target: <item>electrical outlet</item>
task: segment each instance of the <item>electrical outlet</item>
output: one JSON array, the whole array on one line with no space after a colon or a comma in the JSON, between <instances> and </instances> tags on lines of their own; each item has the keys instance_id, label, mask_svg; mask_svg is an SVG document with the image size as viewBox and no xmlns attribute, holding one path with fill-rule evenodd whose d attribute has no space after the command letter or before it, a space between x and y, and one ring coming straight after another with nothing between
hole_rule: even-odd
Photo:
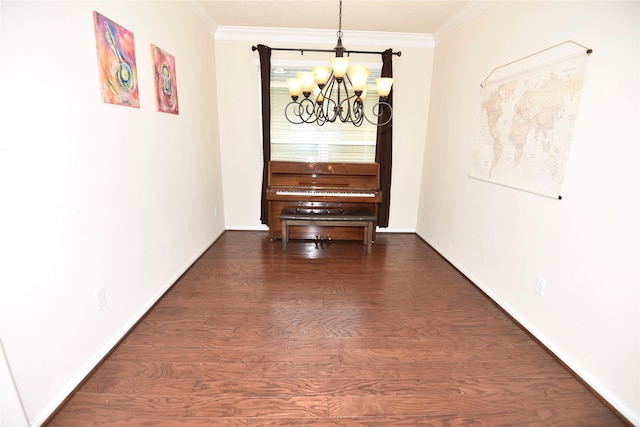
<instances>
[{"instance_id":1,"label":"electrical outlet","mask_svg":"<svg viewBox=\"0 0 640 427\"><path fill-rule=\"evenodd\" d=\"M536 278L535 287L535 291L537 295L543 296L545 291L546 285L546 280L539 276Z\"/></svg>"},{"instance_id":2,"label":"electrical outlet","mask_svg":"<svg viewBox=\"0 0 640 427\"><path fill-rule=\"evenodd\" d=\"M106 297L106 293L104 287L100 287L97 291L96 289L94 296L95 296L95 300L96 306L98 310L102 309L106 304L107 302Z\"/></svg>"}]
</instances>

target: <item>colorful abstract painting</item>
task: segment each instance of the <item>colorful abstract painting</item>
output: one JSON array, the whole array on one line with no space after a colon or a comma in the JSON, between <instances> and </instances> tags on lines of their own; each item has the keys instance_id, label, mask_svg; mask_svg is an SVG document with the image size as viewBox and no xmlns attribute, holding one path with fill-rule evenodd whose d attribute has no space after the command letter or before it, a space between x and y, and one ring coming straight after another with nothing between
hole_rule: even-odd
<instances>
[{"instance_id":1,"label":"colorful abstract painting","mask_svg":"<svg viewBox=\"0 0 640 427\"><path fill-rule=\"evenodd\" d=\"M102 98L103 102L113 104L124 105L137 108L140 106L137 78L134 38L132 33L102 15L94 11L94 18L96 42Z\"/></svg>"},{"instance_id":2,"label":"colorful abstract painting","mask_svg":"<svg viewBox=\"0 0 640 427\"><path fill-rule=\"evenodd\" d=\"M156 95L156 101L157 111L175 114L179 114L177 86L176 80L175 59L172 55L157 47L151 44L151 51L153 66Z\"/></svg>"}]
</instances>

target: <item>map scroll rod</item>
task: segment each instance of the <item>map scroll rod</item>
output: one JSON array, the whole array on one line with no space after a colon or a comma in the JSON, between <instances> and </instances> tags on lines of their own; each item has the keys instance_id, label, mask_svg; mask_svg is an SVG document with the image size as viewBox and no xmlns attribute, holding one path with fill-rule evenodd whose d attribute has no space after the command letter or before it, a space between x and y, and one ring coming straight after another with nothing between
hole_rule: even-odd
<instances>
[{"instance_id":1,"label":"map scroll rod","mask_svg":"<svg viewBox=\"0 0 640 427\"><path fill-rule=\"evenodd\" d=\"M594 51L592 49L581 44L571 40L568 40L563 42L531 54L508 63L493 69L482 82L479 86L484 87L484 85L494 72L500 69L511 65L534 56L556 48L569 43L580 47L586 50L586 54L589 55Z\"/></svg>"},{"instance_id":2,"label":"map scroll rod","mask_svg":"<svg viewBox=\"0 0 640 427\"><path fill-rule=\"evenodd\" d=\"M511 185L505 183L494 181L470 174L468 174L467 177L473 179L484 182L500 185L500 186L526 192L532 194L549 198L553 199L562 200L564 196L560 195L557 195L538 191L534 191L522 188L517 186Z\"/></svg>"}]
</instances>

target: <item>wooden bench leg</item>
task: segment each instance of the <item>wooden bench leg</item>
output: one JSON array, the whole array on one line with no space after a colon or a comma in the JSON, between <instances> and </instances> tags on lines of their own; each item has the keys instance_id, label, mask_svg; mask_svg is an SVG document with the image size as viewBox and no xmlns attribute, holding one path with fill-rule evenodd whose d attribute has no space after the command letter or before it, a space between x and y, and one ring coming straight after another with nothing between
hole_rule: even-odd
<instances>
[{"instance_id":1,"label":"wooden bench leg","mask_svg":"<svg viewBox=\"0 0 640 427\"><path fill-rule=\"evenodd\" d=\"M286 252L288 239L288 228L289 224L287 220L283 220L282 223L282 252Z\"/></svg>"},{"instance_id":2,"label":"wooden bench leg","mask_svg":"<svg viewBox=\"0 0 640 427\"><path fill-rule=\"evenodd\" d=\"M367 222L365 222L363 228L363 245L367 245L368 243L368 231L369 223Z\"/></svg>"},{"instance_id":3,"label":"wooden bench leg","mask_svg":"<svg viewBox=\"0 0 640 427\"><path fill-rule=\"evenodd\" d=\"M368 222L367 226L364 231L367 247L367 254L371 254L371 250L373 231L374 223L372 222Z\"/></svg>"}]
</instances>

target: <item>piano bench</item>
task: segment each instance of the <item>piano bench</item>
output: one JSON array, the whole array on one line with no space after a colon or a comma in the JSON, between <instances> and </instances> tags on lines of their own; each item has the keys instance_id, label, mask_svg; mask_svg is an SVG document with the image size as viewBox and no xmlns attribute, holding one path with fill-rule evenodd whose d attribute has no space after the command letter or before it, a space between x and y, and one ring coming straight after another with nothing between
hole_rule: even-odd
<instances>
[{"instance_id":1,"label":"piano bench","mask_svg":"<svg viewBox=\"0 0 640 427\"><path fill-rule=\"evenodd\" d=\"M364 232L363 244L367 246L367 254L371 253L372 238L375 225L377 218L369 212L357 211L348 211L337 209L314 209L289 208L281 210L280 219L282 223L282 252L286 252L288 240L288 227L292 225L338 226L353 227L364 227Z\"/></svg>"}]
</instances>

